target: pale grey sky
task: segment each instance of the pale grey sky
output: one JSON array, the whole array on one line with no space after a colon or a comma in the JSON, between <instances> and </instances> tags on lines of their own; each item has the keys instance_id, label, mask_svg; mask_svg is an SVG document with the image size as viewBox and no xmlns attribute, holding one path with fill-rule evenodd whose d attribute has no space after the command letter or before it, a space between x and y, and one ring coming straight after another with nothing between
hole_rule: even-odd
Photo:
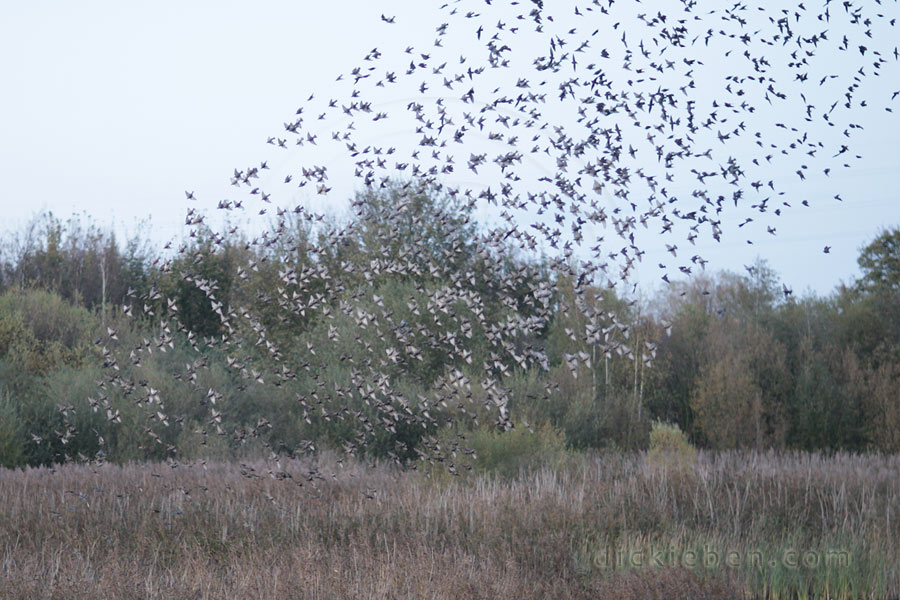
<instances>
[{"instance_id":1,"label":"pale grey sky","mask_svg":"<svg viewBox=\"0 0 900 600\"><path fill-rule=\"evenodd\" d=\"M292 1L230 2L217 1L133 3L91 0L83 2L43 1L5 4L0 21L0 74L5 92L0 95L0 201L5 229L19 227L39 210L47 209L62 217L82 212L121 231L134 231L138 219L151 216L152 237L162 240L184 234L185 190L193 190L201 207L213 208L218 200L235 196L228 179L233 170L269 160L278 172L299 171L302 158L293 151L279 153L265 139L284 132L283 126L310 94L346 100L334 80L361 63L363 55L376 46L384 53L382 64L403 72L409 59L402 51L407 44L426 52L434 38L434 28L447 19L437 3L425 0L301 2ZM822 294L855 277L858 249L885 227L900 225L899 178L900 103L891 114L885 111L892 89L900 88L897 63L892 60L873 89L872 110L858 117L865 130L853 137L851 149L864 157L850 169L835 169L828 178L816 171L801 183L790 168L774 166L767 174L794 198L779 220L763 220L747 208L726 216L724 241L698 240L696 250L711 261L707 268L739 271L760 255L800 294L808 288ZM638 274L642 286L658 286L657 262L665 259L665 248L652 248ZM381 13L396 16L396 25L381 23ZM737 226L747 215L757 219L741 230ZM778 227L776 237L766 234L766 224ZM898 12L897 3L890 2L882 10ZM339 153L314 159L340 160ZM799 207L801 199L811 200L811 208ZM467 5L484 8L482 0ZM392 136L405 136L402 126Z\"/></svg>"}]
</instances>

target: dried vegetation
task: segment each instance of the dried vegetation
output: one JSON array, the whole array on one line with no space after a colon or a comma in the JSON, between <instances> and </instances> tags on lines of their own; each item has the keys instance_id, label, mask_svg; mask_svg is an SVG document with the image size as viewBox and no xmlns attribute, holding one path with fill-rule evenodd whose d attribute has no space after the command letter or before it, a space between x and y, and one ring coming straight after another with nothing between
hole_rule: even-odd
<instances>
[{"instance_id":1,"label":"dried vegetation","mask_svg":"<svg viewBox=\"0 0 900 600\"><path fill-rule=\"evenodd\" d=\"M429 479L421 473L343 463L328 455L313 462L187 465L69 466L0 472L0 596L7 598L626 598L853 597L896 598L900 587L900 478L900 459L895 456L717 453L700 452L690 468L669 469L666 463L648 461L644 454L600 454L569 461L563 469L538 469L513 478L467 474L458 478ZM729 550L745 558L758 551L776 566L686 564L684 551L711 549L721 554ZM798 550L798 560L840 549L849 552L849 564L785 565L785 551ZM645 565L604 560L609 549L634 559L634 550L646 549ZM669 550L661 565L649 560L660 547Z\"/></svg>"}]
</instances>

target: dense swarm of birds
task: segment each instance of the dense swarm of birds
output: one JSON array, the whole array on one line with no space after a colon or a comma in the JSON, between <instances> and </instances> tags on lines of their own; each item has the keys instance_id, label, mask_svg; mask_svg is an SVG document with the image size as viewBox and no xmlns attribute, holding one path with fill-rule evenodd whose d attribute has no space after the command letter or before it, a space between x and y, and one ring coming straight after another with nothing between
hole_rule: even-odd
<instances>
[{"instance_id":1,"label":"dense swarm of birds","mask_svg":"<svg viewBox=\"0 0 900 600\"><path fill-rule=\"evenodd\" d=\"M526 266L510 269L504 259L511 252L544 253L554 274L574 281L574 307L586 316L586 329L566 333L611 354L652 363L654 343L631 344L627 324L583 299L588 289L625 287L650 246L664 245L668 261L659 263L661 280L703 269L708 260L693 250L699 237L720 240L729 209L748 206L771 224L792 201L770 175L776 166L804 181L813 171L828 176L862 158L850 148L861 110L878 110L889 120L898 91L881 95L871 83L896 65L896 1L828 0L793 4L683 0L666 4L604 0L570 2L459 0L441 6L430 47L407 47L398 57L373 48L354 69L337 77L332 97L309 96L278 134L267 138L276 158L233 171L231 182L243 197L219 201L218 209L262 214L276 208L275 225L250 243L297 245L288 217L318 227L319 236L301 249L314 259L300 270L282 268L276 297L260 298L257 306L226 305L219 299L217 281L194 277L219 319L225 334L205 341L181 323L176 303L154 290L123 307L128 315L162 310L157 338L124 350L136 364L144 353L167 350L180 328L191 343L217 344L228 356L228 366L250 383L276 386L301 374L316 381L316 392L296 398L306 414L353 423L355 436L343 449L361 454L379 431L418 426L430 431L414 458L441 462L455 473L454 452L468 452L463 441L450 449L430 433L456 418L478 419L472 403L484 403L499 429L513 428L504 378L513 368L548 368L545 350L532 342L554 313L552 278L531 279ZM291 316L331 318L341 311L361 329L372 328L385 345L376 352L351 331L329 326L328 337L353 364L349 383L331 381L315 347L300 348L303 360L288 359L257 313L263 307ZM476 381L459 368L448 368L427 395L408 396L393 386L392 374L420 361L425 350L443 353L455 364L472 365L472 331L485 336L491 349ZM179 422L153 388L119 374L115 330L102 341L108 375L100 385L130 391L147 411L148 432ZM375 221L371 248L394 248L350 278L317 260ZM317 208L332 190L334 164L350 165L361 192L351 204L358 218L345 227L333 226ZM367 283L385 275L407 276L415 287L405 306L435 327L407 324ZM414 204L419 194L445 198L451 205L488 215L489 224L475 231L457 214L416 215ZM248 435L222 428L220 391L207 390L208 425L203 435ZM248 347L264 347L276 368L262 373L241 356ZM472 236L478 236L480 273L457 268ZM281 151L293 162L301 146L312 158L293 172L275 174ZM434 219L452 234L435 254L428 221ZM385 37L404 31L403 15L380 15ZM499 297L510 310L498 317L484 312L484 293ZM573 374L596 357L578 351L563 358ZM193 205L185 218L190 228L203 228L206 215ZM114 422L121 418L102 395L91 402ZM371 407L377 417L348 407L351 396ZM204 361L187 365L183 380L194 381ZM405 447L388 453L400 463L413 464ZM391 200L373 207L367 199L389 192ZM243 278L258 265L239 265L235 277ZM291 206L278 206L279 196L290 200L306 195ZM272 425L261 421L249 436Z\"/></svg>"}]
</instances>

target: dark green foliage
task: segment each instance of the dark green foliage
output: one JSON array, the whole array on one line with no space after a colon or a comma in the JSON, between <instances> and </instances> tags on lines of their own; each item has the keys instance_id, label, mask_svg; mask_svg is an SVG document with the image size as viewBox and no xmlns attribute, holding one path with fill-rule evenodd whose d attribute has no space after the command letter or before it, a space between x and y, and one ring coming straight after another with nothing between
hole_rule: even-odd
<instances>
[{"instance_id":1,"label":"dark green foliage","mask_svg":"<svg viewBox=\"0 0 900 600\"><path fill-rule=\"evenodd\" d=\"M858 259L858 263L863 273L862 277L857 284L858 289L870 292L881 290L885 291L900 292L900 229L885 230L862 250Z\"/></svg>"},{"instance_id":2,"label":"dark green foliage","mask_svg":"<svg viewBox=\"0 0 900 600\"><path fill-rule=\"evenodd\" d=\"M24 448L25 437L23 429L23 424L18 413L16 404L13 400L9 391L5 391L0 397L0 467L16 467L26 463Z\"/></svg>"},{"instance_id":3,"label":"dark green foliage","mask_svg":"<svg viewBox=\"0 0 900 600\"><path fill-rule=\"evenodd\" d=\"M8 239L4 245L5 260L0 261L0 288L5 289L25 289L33 287L54 291L67 301L92 310L112 307L124 303L128 290L145 291L149 268L149 243L137 237L129 239L122 248L114 234L103 230L89 220L73 217L64 222L49 212L37 215L16 238Z\"/></svg>"},{"instance_id":4,"label":"dark green foliage","mask_svg":"<svg viewBox=\"0 0 900 600\"><path fill-rule=\"evenodd\" d=\"M566 451L566 435L546 423L537 429L531 431L520 425L509 431L501 432L484 428L472 432L467 435L465 442L475 453L474 468L477 472L488 473L507 478L512 478L543 467L559 468L569 455Z\"/></svg>"},{"instance_id":5,"label":"dark green foliage","mask_svg":"<svg viewBox=\"0 0 900 600\"><path fill-rule=\"evenodd\" d=\"M0 293L0 464L7 466L100 458L117 461L237 457L265 452L300 455L331 446L411 465L425 440L468 438L498 470L514 470L529 460L504 456L548 447L647 449L653 419L675 424L699 446L894 451L900 447L900 296L895 288L897 230L883 233L861 253L862 279L828 297L795 299L782 294L776 273L761 261L745 274L696 275L649 302L627 302L610 290L591 287L577 273L550 282L547 265L509 251L500 256L480 240L468 206L427 189L399 184L357 199L348 232L324 255L310 255L308 240L334 230L331 225L314 226L284 215L276 226L288 233L275 240L248 240L235 230L226 238L211 231L190 239L171 259L152 260L146 243L134 238L121 248L113 235L93 226L42 215L5 250ZM480 320L495 324L513 314L535 315L526 290L540 285L548 289L553 317L527 338L516 340L518 354L545 349L547 364L500 362ZM496 410L484 408L486 375L498 378L508 395L514 431L499 433ZM467 290L481 298L480 316L462 303L426 311L434 296L449 288ZM412 277L391 269L392 261L422 261L423 251L444 268ZM244 341L239 350L222 348L220 335L229 327ZM311 351L325 368L316 382L309 361ZM623 346L603 352L608 330ZM466 350L466 361L447 351L451 344ZM113 370L135 386L122 386L109 376ZM585 289L583 305L576 305L575 285ZM448 382L460 376L469 383L460 389ZM242 307L253 307L257 320L247 318ZM498 288L508 278L513 289Z\"/></svg>"}]
</instances>

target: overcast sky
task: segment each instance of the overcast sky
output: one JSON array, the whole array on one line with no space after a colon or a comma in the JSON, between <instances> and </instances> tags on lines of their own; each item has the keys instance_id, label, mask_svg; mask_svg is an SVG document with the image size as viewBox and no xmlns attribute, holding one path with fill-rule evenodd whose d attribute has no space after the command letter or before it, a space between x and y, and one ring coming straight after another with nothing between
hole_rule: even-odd
<instances>
[{"instance_id":1,"label":"overcast sky","mask_svg":"<svg viewBox=\"0 0 900 600\"><path fill-rule=\"evenodd\" d=\"M135 232L139 220L150 216L148 234L159 240L183 236L187 189L210 206L231 194L231 171L274 157L266 138L283 132L283 125L309 95L330 96L338 74L349 72L372 47L391 49L406 44L428 47L442 18L436 1L235 2L217 1L133 3L88 0L83 2L43 1L5 3L0 21L0 71L4 91L0 96L0 201L5 229L20 227L39 210L51 210L62 218L81 212L122 232ZM740 231L718 244L702 240L696 247L711 260L708 268L738 271L760 255L799 293L809 289L822 294L855 277L857 251L883 228L900 225L900 203L898 198L900 106L892 114L878 109L859 117L865 128L853 141L853 151L865 157L852 168L796 181L775 170L773 177L784 177L783 189L813 203L806 211L793 207L778 220L776 237L757 229L753 246ZM895 65L879 90L883 97L900 79ZM656 274L647 268L638 273L649 288L658 284ZM396 15L396 26L381 23L380 14ZM884 9L898 11L896 2ZM649 254L650 265L660 257ZM275 161L292 162L281 155Z\"/></svg>"}]
</instances>

